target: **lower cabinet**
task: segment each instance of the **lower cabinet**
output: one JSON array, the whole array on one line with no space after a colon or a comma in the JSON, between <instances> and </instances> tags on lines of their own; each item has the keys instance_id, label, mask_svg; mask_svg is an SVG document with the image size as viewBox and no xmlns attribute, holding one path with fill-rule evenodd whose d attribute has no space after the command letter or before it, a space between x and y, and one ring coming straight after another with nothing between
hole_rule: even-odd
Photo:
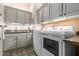
<instances>
[{"instance_id":1,"label":"lower cabinet","mask_svg":"<svg viewBox=\"0 0 79 59\"><path fill-rule=\"evenodd\" d=\"M32 38L33 40L32 33L27 33L27 35L26 46L32 46L33 45L33 41Z\"/></svg>"},{"instance_id":2,"label":"lower cabinet","mask_svg":"<svg viewBox=\"0 0 79 59\"><path fill-rule=\"evenodd\" d=\"M24 34L16 34L17 38L16 40L16 44L17 48L26 46L26 33L22 33Z\"/></svg>"},{"instance_id":3,"label":"lower cabinet","mask_svg":"<svg viewBox=\"0 0 79 59\"><path fill-rule=\"evenodd\" d=\"M0 56L4 55L3 54L3 40L0 39Z\"/></svg>"},{"instance_id":4,"label":"lower cabinet","mask_svg":"<svg viewBox=\"0 0 79 59\"><path fill-rule=\"evenodd\" d=\"M16 47L16 37L12 34L6 34L5 37L6 39L3 41L3 45L4 49L3 47L4 51L12 49L15 49Z\"/></svg>"},{"instance_id":5,"label":"lower cabinet","mask_svg":"<svg viewBox=\"0 0 79 59\"><path fill-rule=\"evenodd\" d=\"M22 47L26 47L32 45L32 37L31 39L32 35L33 34L27 33L17 33L15 34L5 34L5 40L3 42L3 49L4 51L17 48Z\"/></svg>"}]
</instances>

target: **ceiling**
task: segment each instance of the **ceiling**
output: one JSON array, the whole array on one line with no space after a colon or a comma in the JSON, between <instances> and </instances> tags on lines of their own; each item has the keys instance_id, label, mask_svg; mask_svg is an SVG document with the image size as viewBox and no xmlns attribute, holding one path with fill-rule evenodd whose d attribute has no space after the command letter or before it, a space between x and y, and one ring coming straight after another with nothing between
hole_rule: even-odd
<instances>
[{"instance_id":1,"label":"ceiling","mask_svg":"<svg viewBox=\"0 0 79 59\"><path fill-rule=\"evenodd\" d=\"M16 8L24 10L31 11L31 9L33 5L33 3L7 3L3 4L5 5Z\"/></svg>"}]
</instances>

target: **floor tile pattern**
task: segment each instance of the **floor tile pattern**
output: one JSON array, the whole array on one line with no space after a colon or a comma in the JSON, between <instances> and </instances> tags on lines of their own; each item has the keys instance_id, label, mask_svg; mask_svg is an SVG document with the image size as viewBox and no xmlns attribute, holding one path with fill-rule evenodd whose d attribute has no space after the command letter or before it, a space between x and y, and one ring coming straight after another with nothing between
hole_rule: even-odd
<instances>
[{"instance_id":1,"label":"floor tile pattern","mask_svg":"<svg viewBox=\"0 0 79 59\"><path fill-rule=\"evenodd\" d=\"M34 52L32 47L28 47L26 48L19 48L6 51L3 53L3 56L36 56L35 52Z\"/></svg>"}]
</instances>

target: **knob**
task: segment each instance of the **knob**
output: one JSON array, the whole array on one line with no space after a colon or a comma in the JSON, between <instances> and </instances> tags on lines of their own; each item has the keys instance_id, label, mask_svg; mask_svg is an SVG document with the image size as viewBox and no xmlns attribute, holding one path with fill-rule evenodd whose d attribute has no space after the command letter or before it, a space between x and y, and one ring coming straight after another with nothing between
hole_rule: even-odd
<instances>
[{"instance_id":1,"label":"knob","mask_svg":"<svg viewBox=\"0 0 79 59\"><path fill-rule=\"evenodd\" d=\"M63 15L58 15L61 16Z\"/></svg>"},{"instance_id":2,"label":"knob","mask_svg":"<svg viewBox=\"0 0 79 59\"><path fill-rule=\"evenodd\" d=\"M66 15L66 13L63 14Z\"/></svg>"},{"instance_id":3,"label":"knob","mask_svg":"<svg viewBox=\"0 0 79 59\"><path fill-rule=\"evenodd\" d=\"M0 15L1 16L2 16L1 12Z\"/></svg>"}]
</instances>

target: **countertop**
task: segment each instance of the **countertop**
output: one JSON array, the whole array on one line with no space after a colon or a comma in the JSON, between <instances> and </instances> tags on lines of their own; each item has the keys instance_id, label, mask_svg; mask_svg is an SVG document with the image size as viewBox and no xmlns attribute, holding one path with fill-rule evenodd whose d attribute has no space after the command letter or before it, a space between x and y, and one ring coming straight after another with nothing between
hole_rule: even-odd
<instances>
[{"instance_id":1,"label":"countertop","mask_svg":"<svg viewBox=\"0 0 79 59\"><path fill-rule=\"evenodd\" d=\"M71 38L63 40L65 41L64 42L72 44L79 46L79 35L75 36Z\"/></svg>"},{"instance_id":2,"label":"countertop","mask_svg":"<svg viewBox=\"0 0 79 59\"><path fill-rule=\"evenodd\" d=\"M7 30L3 32L6 34L11 34L22 33L30 33L32 31L23 30L19 30L15 31L17 30L11 31L12 30Z\"/></svg>"}]
</instances>

